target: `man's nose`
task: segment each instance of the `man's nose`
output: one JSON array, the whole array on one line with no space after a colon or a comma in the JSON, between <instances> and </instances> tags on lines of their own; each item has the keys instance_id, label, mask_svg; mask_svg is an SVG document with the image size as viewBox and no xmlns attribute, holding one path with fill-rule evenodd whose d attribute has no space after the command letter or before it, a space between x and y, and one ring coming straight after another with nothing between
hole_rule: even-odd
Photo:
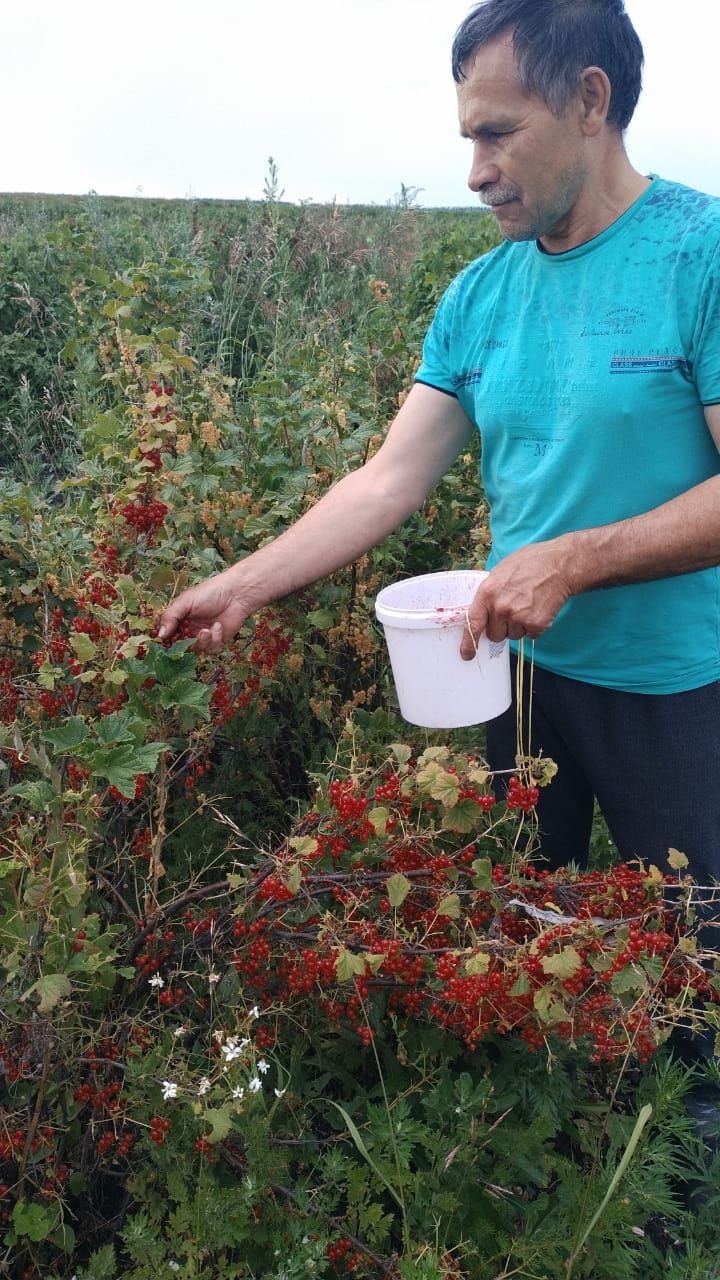
<instances>
[{"instance_id":1,"label":"man's nose","mask_svg":"<svg viewBox=\"0 0 720 1280\"><path fill-rule=\"evenodd\" d=\"M472 162L468 182L469 188L476 193L484 187L493 185L499 181L501 177L500 170L489 154L487 147L476 141L473 146Z\"/></svg>"}]
</instances>

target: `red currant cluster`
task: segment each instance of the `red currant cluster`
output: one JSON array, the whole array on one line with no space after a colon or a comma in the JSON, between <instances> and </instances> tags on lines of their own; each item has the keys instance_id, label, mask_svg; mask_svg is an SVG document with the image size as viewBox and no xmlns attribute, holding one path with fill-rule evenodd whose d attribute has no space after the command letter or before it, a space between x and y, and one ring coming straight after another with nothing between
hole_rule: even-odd
<instances>
[{"instance_id":1,"label":"red currant cluster","mask_svg":"<svg viewBox=\"0 0 720 1280\"><path fill-rule=\"evenodd\" d=\"M340 1237L336 1240L329 1242L325 1248L326 1257L336 1271L341 1269L345 1273L350 1273L356 1270L365 1260L361 1252L353 1249L352 1241L346 1237Z\"/></svg>"},{"instance_id":2,"label":"red currant cluster","mask_svg":"<svg viewBox=\"0 0 720 1280\"><path fill-rule=\"evenodd\" d=\"M171 1124L169 1120L157 1116L153 1116L150 1121L150 1140L158 1146L164 1145L167 1135L171 1128Z\"/></svg>"},{"instance_id":3,"label":"red currant cluster","mask_svg":"<svg viewBox=\"0 0 720 1280\"><path fill-rule=\"evenodd\" d=\"M524 785L517 776L512 776L509 782L506 802L508 810L519 810L526 814L536 807L539 797L539 788L535 786Z\"/></svg>"},{"instance_id":4,"label":"red currant cluster","mask_svg":"<svg viewBox=\"0 0 720 1280\"><path fill-rule=\"evenodd\" d=\"M146 535L148 546L152 544L157 530L162 526L169 511L169 507L164 503L154 499L147 493L133 501L129 501L118 509L117 514L139 534Z\"/></svg>"}]
</instances>

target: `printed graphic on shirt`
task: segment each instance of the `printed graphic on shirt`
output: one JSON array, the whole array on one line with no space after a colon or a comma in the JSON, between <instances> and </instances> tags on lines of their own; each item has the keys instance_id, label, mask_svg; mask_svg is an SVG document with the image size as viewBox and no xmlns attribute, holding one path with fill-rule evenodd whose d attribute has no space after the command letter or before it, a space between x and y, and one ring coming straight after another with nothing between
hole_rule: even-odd
<instances>
[{"instance_id":1,"label":"printed graphic on shirt","mask_svg":"<svg viewBox=\"0 0 720 1280\"><path fill-rule=\"evenodd\" d=\"M681 354L660 353L640 354L636 352L620 351L612 357L610 367L610 374L625 374L655 372L673 372L678 369L683 375L690 378L690 366L686 358Z\"/></svg>"}]
</instances>

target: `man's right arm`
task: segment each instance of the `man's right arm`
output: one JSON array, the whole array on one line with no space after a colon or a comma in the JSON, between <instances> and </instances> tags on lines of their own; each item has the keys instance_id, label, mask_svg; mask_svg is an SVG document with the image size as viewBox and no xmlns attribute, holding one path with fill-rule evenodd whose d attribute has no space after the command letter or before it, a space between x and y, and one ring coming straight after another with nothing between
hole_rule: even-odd
<instances>
[{"instance_id":1,"label":"man's right arm","mask_svg":"<svg viewBox=\"0 0 720 1280\"><path fill-rule=\"evenodd\" d=\"M171 637L181 624L196 638L196 649L215 653L230 642L248 616L264 606L295 591L358 559L420 508L428 494L468 442L474 428L456 398L423 384L415 384L393 423L380 450L364 466L340 479L311 509L277 539L226 570L189 589L169 605L160 619L160 638Z\"/></svg>"}]
</instances>

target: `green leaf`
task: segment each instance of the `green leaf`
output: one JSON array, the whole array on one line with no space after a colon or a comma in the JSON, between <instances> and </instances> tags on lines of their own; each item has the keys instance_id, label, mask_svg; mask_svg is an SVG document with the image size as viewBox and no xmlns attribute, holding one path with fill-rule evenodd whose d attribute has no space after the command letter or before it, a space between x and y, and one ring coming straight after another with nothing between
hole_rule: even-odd
<instances>
[{"instance_id":1,"label":"green leaf","mask_svg":"<svg viewBox=\"0 0 720 1280\"><path fill-rule=\"evenodd\" d=\"M306 616L307 622L318 630L325 632L329 630L335 624L336 620L335 615L328 609L321 609L309 612Z\"/></svg>"},{"instance_id":2,"label":"green leaf","mask_svg":"<svg viewBox=\"0 0 720 1280\"><path fill-rule=\"evenodd\" d=\"M619 995L628 992L637 992L643 990L647 987L647 980L645 974L638 968L629 965L613 975L610 981L610 988L614 994Z\"/></svg>"},{"instance_id":3,"label":"green leaf","mask_svg":"<svg viewBox=\"0 0 720 1280\"><path fill-rule=\"evenodd\" d=\"M401 873L397 873L388 878L386 885L386 890L388 898L392 907L397 908L401 906L410 891L412 887L411 881Z\"/></svg>"},{"instance_id":4,"label":"green leaf","mask_svg":"<svg viewBox=\"0 0 720 1280\"><path fill-rule=\"evenodd\" d=\"M69 1223L63 1222L46 1237L50 1243L64 1252L69 1254L73 1252L76 1242L75 1232Z\"/></svg>"},{"instance_id":5,"label":"green leaf","mask_svg":"<svg viewBox=\"0 0 720 1280\"><path fill-rule=\"evenodd\" d=\"M23 862L16 858L3 856L0 860L0 879L5 878L16 871L21 871L24 865Z\"/></svg>"},{"instance_id":6,"label":"green leaf","mask_svg":"<svg viewBox=\"0 0 720 1280\"><path fill-rule=\"evenodd\" d=\"M12 1214L13 1227L18 1236L25 1236L35 1243L46 1239L52 1230L57 1219L57 1214L47 1206L19 1201L15 1204Z\"/></svg>"},{"instance_id":7,"label":"green leaf","mask_svg":"<svg viewBox=\"0 0 720 1280\"><path fill-rule=\"evenodd\" d=\"M113 412L108 411L96 415L95 420L87 428L89 434L101 440L115 439L122 431L122 424Z\"/></svg>"},{"instance_id":8,"label":"green leaf","mask_svg":"<svg viewBox=\"0 0 720 1280\"><path fill-rule=\"evenodd\" d=\"M209 719L209 707L210 691L209 687L194 679L188 677L184 677L161 689L158 698L159 705L165 709L171 709L177 712L187 711L192 712L205 719Z\"/></svg>"},{"instance_id":9,"label":"green leaf","mask_svg":"<svg viewBox=\"0 0 720 1280\"><path fill-rule=\"evenodd\" d=\"M390 745L390 750L395 758L403 769L406 768L412 755L412 749L409 745L401 743L394 743Z\"/></svg>"},{"instance_id":10,"label":"green leaf","mask_svg":"<svg viewBox=\"0 0 720 1280\"><path fill-rule=\"evenodd\" d=\"M464 966L465 972L470 976L475 976L487 974L490 964L490 957L486 952L479 951L467 959Z\"/></svg>"},{"instance_id":11,"label":"green leaf","mask_svg":"<svg viewBox=\"0 0 720 1280\"><path fill-rule=\"evenodd\" d=\"M445 811L443 817L443 826L448 830L462 834L466 834L477 829L479 825L479 816L477 804L471 799L461 801Z\"/></svg>"},{"instance_id":12,"label":"green leaf","mask_svg":"<svg viewBox=\"0 0 720 1280\"><path fill-rule=\"evenodd\" d=\"M88 733L87 723L80 716L73 716L56 729L48 730L42 734L43 741L54 747L58 753L70 752L86 740Z\"/></svg>"},{"instance_id":13,"label":"green leaf","mask_svg":"<svg viewBox=\"0 0 720 1280\"><path fill-rule=\"evenodd\" d=\"M91 661L97 653L97 646L90 637L84 633L73 633L70 637L70 645L77 658L80 663L85 663Z\"/></svg>"},{"instance_id":14,"label":"green leaf","mask_svg":"<svg viewBox=\"0 0 720 1280\"><path fill-rule=\"evenodd\" d=\"M689 864L688 858L685 854L674 848L670 848L668 852L668 863L673 870L680 871L686 869Z\"/></svg>"},{"instance_id":15,"label":"green leaf","mask_svg":"<svg viewBox=\"0 0 720 1280\"><path fill-rule=\"evenodd\" d=\"M6 795L15 795L27 801L30 810L36 814L44 812L55 799L55 793L50 783L45 779L32 782L18 784L7 790Z\"/></svg>"},{"instance_id":16,"label":"green leaf","mask_svg":"<svg viewBox=\"0 0 720 1280\"><path fill-rule=\"evenodd\" d=\"M134 798L136 778L140 774L150 774L155 771L160 754L169 747L167 743L155 743L138 746L128 743L115 746L97 754L91 763L93 776L104 778L123 795L130 799Z\"/></svg>"},{"instance_id":17,"label":"green leaf","mask_svg":"<svg viewBox=\"0 0 720 1280\"><path fill-rule=\"evenodd\" d=\"M121 711L99 718L94 727L98 740L105 745L135 741L132 722L127 711Z\"/></svg>"}]
</instances>

